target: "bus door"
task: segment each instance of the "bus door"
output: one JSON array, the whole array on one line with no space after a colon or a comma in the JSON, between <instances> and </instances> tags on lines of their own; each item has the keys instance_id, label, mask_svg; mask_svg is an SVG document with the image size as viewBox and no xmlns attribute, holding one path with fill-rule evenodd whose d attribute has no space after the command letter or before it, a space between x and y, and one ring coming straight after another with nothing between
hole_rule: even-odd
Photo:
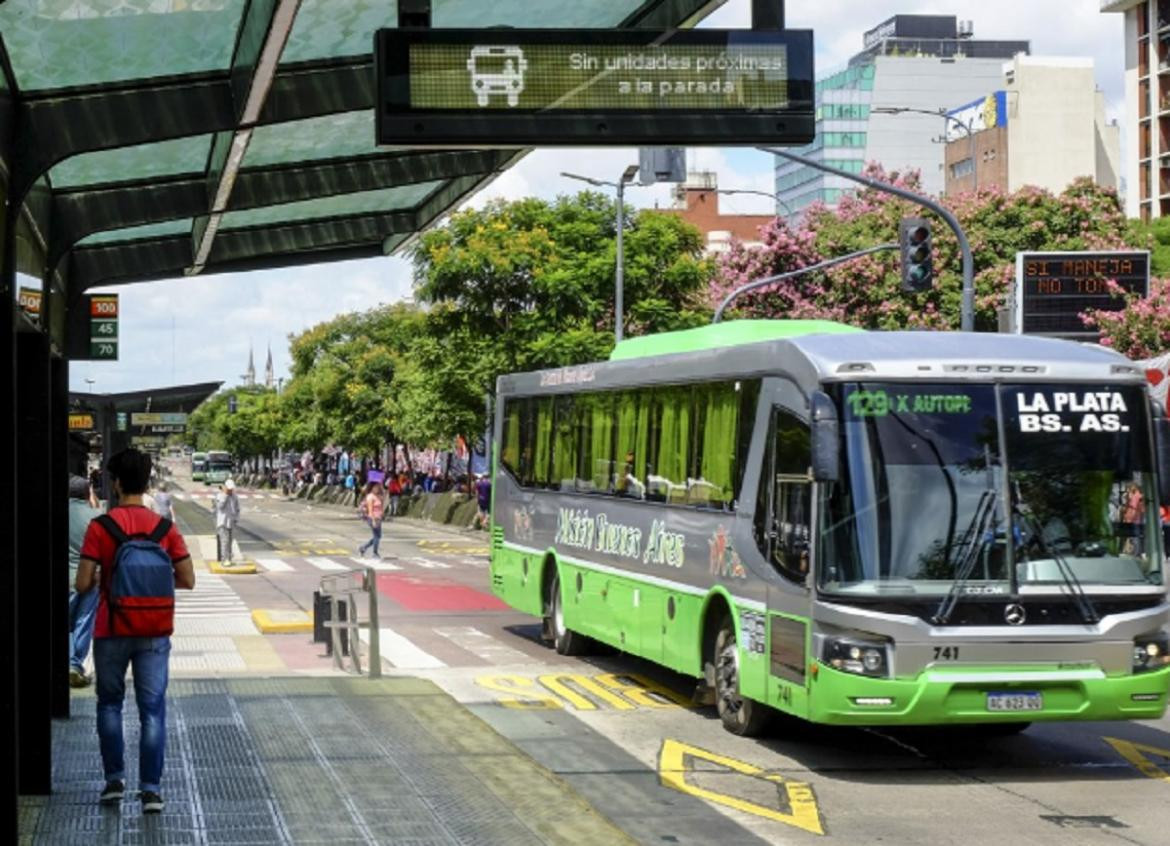
<instances>
[{"instance_id":1,"label":"bus door","mask_svg":"<svg viewBox=\"0 0 1170 846\"><path fill-rule=\"evenodd\" d=\"M804 710L807 696L806 675L809 629L813 510L813 484L810 471L811 462L810 431L807 421L783 405L776 405L771 409L756 501L753 533L758 547L769 567L780 580L769 584L767 626L768 702L799 714Z\"/></svg>"}]
</instances>

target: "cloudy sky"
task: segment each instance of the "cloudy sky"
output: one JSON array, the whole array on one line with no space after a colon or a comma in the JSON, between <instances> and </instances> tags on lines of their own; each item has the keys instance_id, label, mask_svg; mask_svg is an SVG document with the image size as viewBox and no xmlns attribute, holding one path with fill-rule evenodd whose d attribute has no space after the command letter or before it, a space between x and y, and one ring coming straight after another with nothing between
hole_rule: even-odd
<instances>
[{"instance_id":1,"label":"cloudy sky","mask_svg":"<svg viewBox=\"0 0 1170 846\"><path fill-rule=\"evenodd\" d=\"M406 260L391 258L243 274L221 275L121 287L120 360L115 363L78 362L70 369L73 389L112 392L205 381L239 382L252 348L260 375L270 344L278 376L288 376L287 337L337 314L404 299L411 291L410 267ZM1097 0L787 0L787 26L814 29L818 76L843 66L862 46L862 33L895 13L951 14L973 22L976 39L1030 39L1034 56L1092 56L1099 86L1106 93L1109 118L1123 118L1123 64L1122 15L1100 13ZM634 149L535 150L469 202L476 206L493 197L554 196L584 187L558 176L570 161L575 172L613 181L638 156ZM689 169L717 171L720 186L772 190L772 158L749 148L689 148ZM737 29L750 26L750 0L730 0L702 25ZM734 213L771 212L771 202L762 196L721 197L722 210ZM627 190L627 201L638 206L667 205L669 189L633 187Z\"/></svg>"}]
</instances>

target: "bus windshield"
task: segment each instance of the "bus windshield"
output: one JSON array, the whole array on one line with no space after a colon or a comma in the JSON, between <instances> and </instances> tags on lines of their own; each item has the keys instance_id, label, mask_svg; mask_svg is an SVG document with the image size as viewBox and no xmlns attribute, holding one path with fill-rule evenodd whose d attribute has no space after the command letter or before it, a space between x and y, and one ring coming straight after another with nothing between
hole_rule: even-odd
<instances>
[{"instance_id":1,"label":"bus windshield","mask_svg":"<svg viewBox=\"0 0 1170 846\"><path fill-rule=\"evenodd\" d=\"M1162 585L1160 526L1150 452L1145 391L1142 387L1092 384L851 383L832 386L841 425L842 472L822 495L818 584L823 593L855 595L946 594L959 579L969 594L1005 594L1016 587L1064 588L1068 572L1083 585Z\"/></svg>"}]
</instances>

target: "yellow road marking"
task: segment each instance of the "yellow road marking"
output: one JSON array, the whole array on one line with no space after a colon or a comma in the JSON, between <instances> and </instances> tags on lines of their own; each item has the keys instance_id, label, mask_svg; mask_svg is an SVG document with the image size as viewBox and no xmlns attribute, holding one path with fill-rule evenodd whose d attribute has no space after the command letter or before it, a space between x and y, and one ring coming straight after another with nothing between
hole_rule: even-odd
<instances>
[{"instance_id":1,"label":"yellow road marking","mask_svg":"<svg viewBox=\"0 0 1170 846\"><path fill-rule=\"evenodd\" d=\"M813 790L807 783L790 781L751 764L718 754L671 739L666 739L661 748L658 767L660 780L663 785L687 794L750 814L796 827L817 835L824 835L822 820ZM687 757L707 761L731 771L775 783L785 791L790 809L788 813L744 799L697 786L686 781L687 774L694 771L687 764Z\"/></svg>"},{"instance_id":2,"label":"yellow road marking","mask_svg":"<svg viewBox=\"0 0 1170 846\"><path fill-rule=\"evenodd\" d=\"M631 673L605 673L590 675L571 673L550 673L535 678L511 674L478 676L474 681L480 686L505 695L499 702L506 707L523 710L553 709L567 707L577 710L592 710L607 709L627 711L643 708L658 709L689 708L694 706L688 698L646 677Z\"/></svg>"},{"instance_id":3,"label":"yellow road marking","mask_svg":"<svg viewBox=\"0 0 1170 846\"><path fill-rule=\"evenodd\" d=\"M423 539L416 542L419 548L436 555L449 555L453 556L466 555L486 555L491 551L487 545L477 544L469 544L465 542L437 541Z\"/></svg>"},{"instance_id":4,"label":"yellow road marking","mask_svg":"<svg viewBox=\"0 0 1170 846\"><path fill-rule=\"evenodd\" d=\"M1170 750L1111 737L1102 738L1108 743L1124 758L1144 775L1150 778L1170 783L1170 773L1155 764L1146 754L1150 754L1170 761Z\"/></svg>"},{"instance_id":5,"label":"yellow road marking","mask_svg":"<svg viewBox=\"0 0 1170 846\"><path fill-rule=\"evenodd\" d=\"M309 633L313 631L313 619L303 611L273 610L254 609L251 614L255 626L263 634Z\"/></svg>"}]
</instances>

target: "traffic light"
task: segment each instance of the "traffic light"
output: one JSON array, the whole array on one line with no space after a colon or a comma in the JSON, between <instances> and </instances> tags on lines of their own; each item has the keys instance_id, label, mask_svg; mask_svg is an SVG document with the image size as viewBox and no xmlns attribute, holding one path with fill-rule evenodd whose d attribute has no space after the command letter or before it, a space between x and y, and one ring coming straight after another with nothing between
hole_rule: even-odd
<instances>
[{"instance_id":1,"label":"traffic light","mask_svg":"<svg viewBox=\"0 0 1170 846\"><path fill-rule=\"evenodd\" d=\"M931 289L933 285L932 246L930 223L922 218L903 218L900 223L899 232L899 240L901 260L902 290L908 292L923 292Z\"/></svg>"},{"instance_id":2,"label":"traffic light","mask_svg":"<svg viewBox=\"0 0 1170 846\"><path fill-rule=\"evenodd\" d=\"M235 395L229 395L228 400L228 412L231 414L235 414L237 411L237 400Z\"/></svg>"}]
</instances>

